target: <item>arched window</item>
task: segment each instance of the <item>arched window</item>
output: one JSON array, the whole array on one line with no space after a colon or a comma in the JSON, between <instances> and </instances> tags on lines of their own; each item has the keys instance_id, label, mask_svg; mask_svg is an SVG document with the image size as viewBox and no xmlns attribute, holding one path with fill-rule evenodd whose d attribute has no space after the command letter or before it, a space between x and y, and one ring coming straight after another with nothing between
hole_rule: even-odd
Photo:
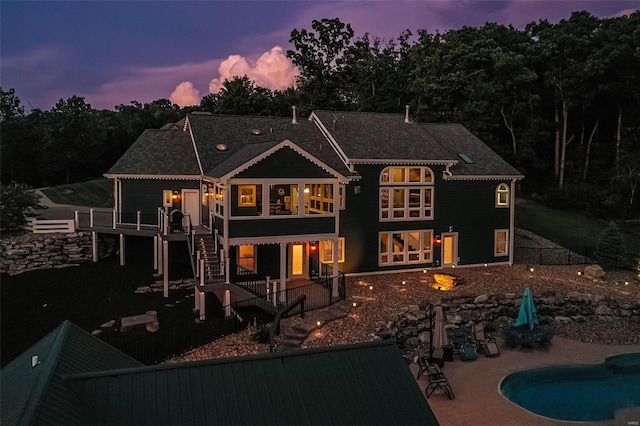
<instances>
[{"instance_id":1,"label":"arched window","mask_svg":"<svg viewBox=\"0 0 640 426\"><path fill-rule=\"evenodd\" d=\"M427 167L387 167L380 173L380 221L388 221L433 219L434 175L431 169Z\"/></svg>"},{"instance_id":2,"label":"arched window","mask_svg":"<svg viewBox=\"0 0 640 426\"><path fill-rule=\"evenodd\" d=\"M502 183L497 186L496 191L496 207L509 207L510 199L510 190L508 184Z\"/></svg>"}]
</instances>

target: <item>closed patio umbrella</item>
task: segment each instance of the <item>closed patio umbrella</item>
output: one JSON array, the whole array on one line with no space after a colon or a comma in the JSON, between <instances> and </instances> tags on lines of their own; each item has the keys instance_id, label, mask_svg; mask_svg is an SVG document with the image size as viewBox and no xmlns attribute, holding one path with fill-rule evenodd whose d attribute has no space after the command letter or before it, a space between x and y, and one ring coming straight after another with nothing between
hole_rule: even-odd
<instances>
[{"instance_id":1,"label":"closed patio umbrella","mask_svg":"<svg viewBox=\"0 0 640 426\"><path fill-rule=\"evenodd\" d=\"M433 343L433 349L441 349L445 346L449 344L448 339L445 328L444 319L445 321L443 310L441 305L436 305L434 312L434 318Z\"/></svg>"},{"instance_id":2,"label":"closed patio umbrella","mask_svg":"<svg viewBox=\"0 0 640 426\"><path fill-rule=\"evenodd\" d=\"M516 326L528 324L530 330L534 329L534 326L538 324L537 313L531 293L529 288L527 287L524 292L521 302L519 311L518 316L516 320Z\"/></svg>"}]
</instances>

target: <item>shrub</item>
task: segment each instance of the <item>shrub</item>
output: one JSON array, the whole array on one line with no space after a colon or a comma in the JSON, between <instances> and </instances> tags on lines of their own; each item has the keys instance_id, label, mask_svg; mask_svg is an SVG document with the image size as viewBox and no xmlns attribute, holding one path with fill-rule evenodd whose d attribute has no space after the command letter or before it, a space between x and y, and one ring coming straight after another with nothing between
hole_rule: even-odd
<instances>
[{"instance_id":1,"label":"shrub","mask_svg":"<svg viewBox=\"0 0 640 426\"><path fill-rule=\"evenodd\" d=\"M603 268L619 268L628 266L626 256L626 250L623 239L622 233L616 223L612 221L607 226L601 234L595 253L596 258Z\"/></svg>"},{"instance_id":2,"label":"shrub","mask_svg":"<svg viewBox=\"0 0 640 426\"><path fill-rule=\"evenodd\" d=\"M34 217L38 215L33 211L46 209L45 206L40 205L40 194L36 193L35 190L26 184L14 182L8 185L0 185L0 229L3 234L16 234L24 232L24 226L26 223L26 216Z\"/></svg>"}]
</instances>

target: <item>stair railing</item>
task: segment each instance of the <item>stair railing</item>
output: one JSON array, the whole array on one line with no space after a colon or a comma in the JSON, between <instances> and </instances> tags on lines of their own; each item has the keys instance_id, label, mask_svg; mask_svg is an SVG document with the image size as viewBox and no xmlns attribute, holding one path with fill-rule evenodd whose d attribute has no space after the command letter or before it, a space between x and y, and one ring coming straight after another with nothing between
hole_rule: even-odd
<instances>
[{"instance_id":1,"label":"stair railing","mask_svg":"<svg viewBox=\"0 0 640 426\"><path fill-rule=\"evenodd\" d=\"M303 294L297 298L290 304L279 311L278 311L276 315L269 331L269 339L270 343L269 347L269 351L273 352L275 345L275 334L279 335L280 331L280 320L281 316L289 312L293 309L299 305L301 306L301 312L300 314L301 318L304 318L304 311L305 313L304 304L307 296Z\"/></svg>"}]
</instances>

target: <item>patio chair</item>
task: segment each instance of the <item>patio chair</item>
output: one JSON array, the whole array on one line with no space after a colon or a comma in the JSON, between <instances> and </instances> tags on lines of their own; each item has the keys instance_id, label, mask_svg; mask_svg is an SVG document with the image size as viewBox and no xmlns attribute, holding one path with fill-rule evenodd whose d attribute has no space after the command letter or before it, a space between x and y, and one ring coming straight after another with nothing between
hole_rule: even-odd
<instances>
[{"instance_id":1,"label":"patio chair","mask_svg":"<svg viewBox=\"0 0 640 426\"><path fill-rule=\"evenodd\" d=\"M444 374L440 368L437 364L428 364L427 370L429 377L429 383L425 389L426 397L428 398L437 390L439 390L451 400L455 398L453 391L447 379Z\"/></svg>"},{"instance_id":2,"label":"patio chair","mask_svg":"<svg viewBox=\"0 0 640 426\"><path fill-rule=\"evenodd\" d=\"M496 357L500 356L500 353L495 337L487 335L485 332L484 325L483 323L478 323L473 325L474 339L475 339L476 351L482 351L486 357Z\"/></svg>"},{"instance_id":3,"label":"patio chair","mask_svg":"<svg viewBox=\"0 0 640 426\"><path fill-rule=\"evenodd\" d=\"M465 326L453 329L452 335L450 340L455 352L460 355L460 359L463 361L473 361L477 360L477 353L475 347L470 338L470 334Z\"/></svg>"}]
</instances>

